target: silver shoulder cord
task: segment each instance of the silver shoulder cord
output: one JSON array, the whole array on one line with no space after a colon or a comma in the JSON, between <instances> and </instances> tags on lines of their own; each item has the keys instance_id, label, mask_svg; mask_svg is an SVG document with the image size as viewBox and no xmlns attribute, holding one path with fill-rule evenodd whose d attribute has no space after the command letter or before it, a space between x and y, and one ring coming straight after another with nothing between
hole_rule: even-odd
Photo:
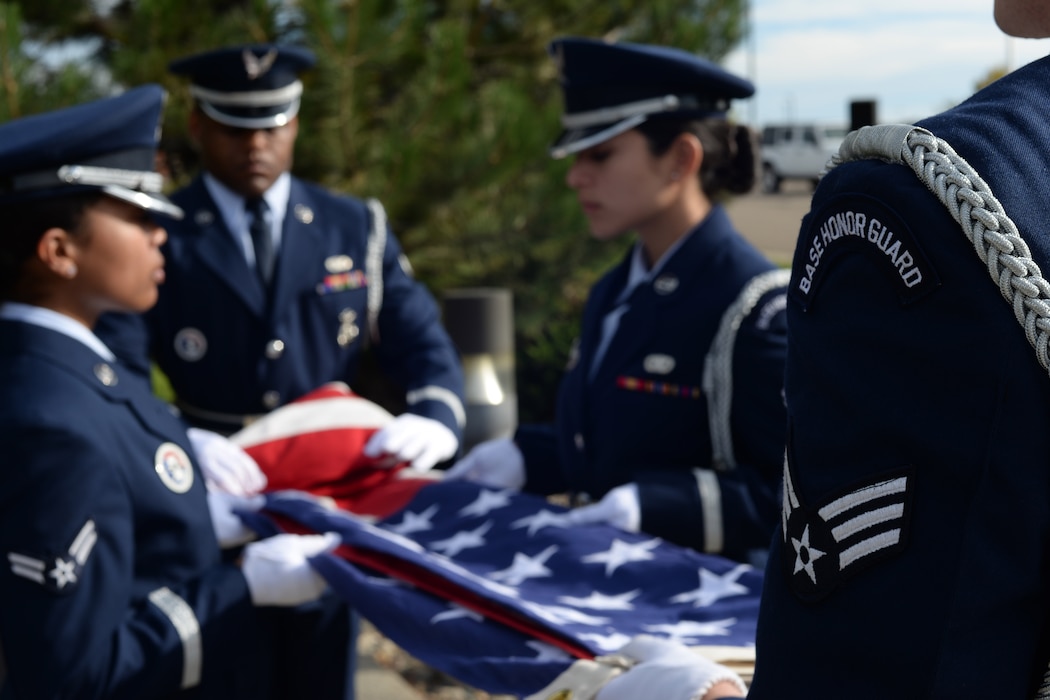
<instances>
[{"instance_id":1,"label":"silver shoulder cord","mask_svg":"<svg viewBox=\"0 0 1050 700\"><path fill-rule=\"evenodd\" d=\"M909 125L877 125L864 127L847 135L838 153L828 162L824 173L844 162L875 158L886 162L907 165L946 207L971 243L1007 302L1011 304L1015 315L1044 370L1050 371L1048 344L1050 340L1050 284L1045 280L1018 230L986 183L968 163L952 149L950 145L927 130ZM1050 700L1050 668L1047 668L1034 700Z\"/></svg>"},{"instance_id":2,"label":"silver shoulder cord","mask_svg":"<svg viewBox=\"0 0 1050 700\"><path fill-rule=\"evenodd\" d=\"M383 205L377 199L369 198L366 202L370 212L371 226L368 238L366 252L367 300L367 320L372 344L379 342L378 318L383 302L383 257L386 245L387 231L387 219Z\"/></svg>"},{"instance_id":3,"label":"silver shoulder cord","mask_svg":"<svg viewBox=\"0 0 1050 700\"><path fill-rule=\"evenodd\" d=\"M788 286L791 270L776 269L754 276L744 287L734 302L724 312L717 332L705 357L702 388L707 401L709 428L712 446L712 468L717 471L729 471L736 467L731 435L730 416L733 390L732 373L732 362L735 339L741 323L751 312L762 296L774 289Z\"/></svg>"}]
</instances>

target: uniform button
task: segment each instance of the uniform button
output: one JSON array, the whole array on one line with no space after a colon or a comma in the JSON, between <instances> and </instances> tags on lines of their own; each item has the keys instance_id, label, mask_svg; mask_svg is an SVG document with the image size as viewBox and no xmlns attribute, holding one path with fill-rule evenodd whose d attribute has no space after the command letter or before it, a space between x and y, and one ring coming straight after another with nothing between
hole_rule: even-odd
<instances>
[{"instance_id":1,"label":"uniform button","mask_svg":"<svg viewBox=\"0 0 1050 700\"><path fill-rule=\"evenodd\" d=\"M276 408L280 403L281 398L279 392L271 390L264 393L262 397L262 402L265 407L269 409Z\"/></svg>"},{"instance_id":2,"label":"uniform button","mask_svg":"<svg viewBox=\"0 0 1050 700\"><path fill-rule=\"evenodd\" d=\"M285 346L284 342L279 339L273 339L267 343L265 351L266 357L271 360L280 358L282 356Z\"/></svg>"},{"instance_id":3,"label":"uniform button","mask_svg":"<svg viewBox=\"0 0 1050 700\"><path fill-rule=\"evenodd\" d=\"M583 434L578 432L574 436L574 444L578 451L583 451L585 444Z\"/></svg>"}]
</instances>

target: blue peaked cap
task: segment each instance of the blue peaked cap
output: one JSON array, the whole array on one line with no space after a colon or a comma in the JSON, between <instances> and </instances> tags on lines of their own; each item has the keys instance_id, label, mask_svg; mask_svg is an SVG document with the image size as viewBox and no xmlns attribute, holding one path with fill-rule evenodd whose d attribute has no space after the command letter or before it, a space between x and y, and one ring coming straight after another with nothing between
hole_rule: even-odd
<instances>
[{"instance_id":1,"label":"blue peaked cap","mask_svg":"<svg viewBox=\"0 0 1050 700\"><path fill-rule=\"evenodd\" d=\"M231 126L249 129L267 129L285 125L298 113L303 86L299 78L300 73L312 67L316 60L312 52L302 47L268 44L255 44L226 47L178 59L168 65L171 73L189 78L191 93L204 113L216 121Z\"/></svg>"},{"instance_id":2,"label":"blue peaked cap","mask_svg":"<svg viewBox=\"0 0 1050 700\"><path fill-rule=\"evenodd\" d=\"M32 200L49 199L97 190L142 208L176 218L182 218L182 210L162 195L163 176L155 170L156 151L166 93L159 85L149 84L129 90L119 95L10 121L0 125L0 205Z\"/></svg>"},{"instance_id":3,"label":"blue peaked cap","mask_svg":"<svg viewBox=\"0 0 1050 700\"><path fill-rule=\"evenodd\" d=\"M551 149L552 158L560 158L598 144L628 130L657 115L671 115L689 119L725 116L729 109L731 100L750 97L756 90L751 82L726 71L714 63L681 49L661 46L626 43L612 43L591 38L565 37L554 41L548 46L549 53L558 65L564 100L563 131Z\"/></svg>"}]
</instances>

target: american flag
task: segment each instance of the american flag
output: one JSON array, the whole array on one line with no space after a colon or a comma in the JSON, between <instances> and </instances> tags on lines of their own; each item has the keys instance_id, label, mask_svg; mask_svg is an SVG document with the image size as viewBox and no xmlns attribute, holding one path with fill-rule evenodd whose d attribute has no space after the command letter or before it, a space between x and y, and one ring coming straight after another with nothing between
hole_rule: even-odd
<instances>
[{"instance_id":1,"label":"american flag","mask_svg":"<svg viewBox=\"0 0 1050 700\"><path fill-rule=\"evenodd\" d=\"M396 499L378 496L363 515L302 492L271 492L264 515L268 522L252 521L255 528L340 533L344 545L312 562L332 587L386 636L421 661L483 691L521 696L540 690L576 660L614 652L639 633L668 638L692 647L737 648L745 658L753 648L762 574L751 566L682 548L644 534L633 534L605 525L568 525L563 508L531 495L491 489L467 482L399 478L397 470L386 469L383 483L374 487L378 495L388 486L398 493ZM329 432L326 438L315 436L302 444L337 437ZM286 460L290 454L286 443L279 452ZM247 447L259 460L260 450ZM255 447L274 442L263 438Z\"/></svg>"}]
</instances>

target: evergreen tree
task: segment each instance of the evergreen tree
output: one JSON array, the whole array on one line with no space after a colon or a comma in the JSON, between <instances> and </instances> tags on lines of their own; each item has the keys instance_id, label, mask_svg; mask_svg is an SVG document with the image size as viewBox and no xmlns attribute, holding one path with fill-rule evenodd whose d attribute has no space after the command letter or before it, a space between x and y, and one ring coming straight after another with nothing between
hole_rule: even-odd
<instances>
[{"instance_id":1,"label":"evergreen tree","mask_svg":"<svg viewBox=\"0 0 1050 700\"><path fill-rule=\"evenodd\" d=\"M718 61L742 38L745 0L207 0L26 0L1 7L0 117L51 107L44 96L68 103L118 85L160 82L172 92L165 118L164 148L176 185L196 173L196 159L184 126L191 103L183 82L165 73L171 59L226 44L270 41L303 44L317 53L319 65L306 75L295 173L339 191L380 198L419 278L440 298L445 289L484 286L509 287L515 294L519 416L524 421L550 419L556 386L590 285L624 254L630 239L600 245L591 239L572 192L564 184L567 162L550 160L546 149L559 131L560 94L555 63L546 55L546 45L557 36L578 35L677 46ZM81 64L40 77L41 51L33 58L19 38L22 29L42 47L74 43L91 53Z\"/></svg>"}]
</instances>

